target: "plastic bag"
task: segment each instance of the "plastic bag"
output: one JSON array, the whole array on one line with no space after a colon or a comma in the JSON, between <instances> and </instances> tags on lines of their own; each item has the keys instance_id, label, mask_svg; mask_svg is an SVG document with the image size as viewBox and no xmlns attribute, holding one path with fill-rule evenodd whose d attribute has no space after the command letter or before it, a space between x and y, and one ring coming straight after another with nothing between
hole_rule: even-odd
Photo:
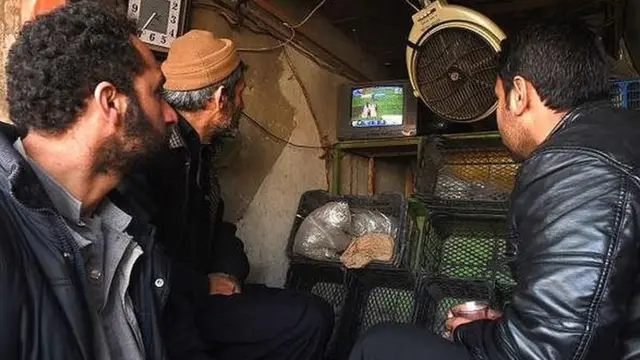
<instances>
[{"instance_id":1,"label":"plastic bag","mask_svg":"<svg viewBox=\"0 0 640 360\"><path fill-rule=\"evenodd\" d=\"M510 193L510 191L502 190L490 182L472 181L461 179L450 171L442 171L436 184L435 195L444 198L452 200L483 201L507 201Z\"/></svg>"},{"instance_id":2,"label":"plastic bag","mask_svg":"<svg viewBox=\"0 0 640 360\"><path fill-rule=\"evenodd\" d=\"M347 248L351 241L351 235L348 234L351 226L351 216L349 205L345 202L330 202L317 209L307 216L302 223L298 231L294 240L294 252L301 255L314 259L320 260L335 259L339 257L339 253L343 252Z\"/></svg>"},{"instance_id":3,"label":"plastic bag","mask_svg":"<svg viewBox=\"0 0 640 360\"><path fill-rule=\"evenodd\" d=\"M361 237L370 234L381 234L388 235L395 239L398 227L397 220L378 211L372 210L355 208L357 209L352 209L352 213L350 233L354 237Z\"/></svg>"}]
</instances>

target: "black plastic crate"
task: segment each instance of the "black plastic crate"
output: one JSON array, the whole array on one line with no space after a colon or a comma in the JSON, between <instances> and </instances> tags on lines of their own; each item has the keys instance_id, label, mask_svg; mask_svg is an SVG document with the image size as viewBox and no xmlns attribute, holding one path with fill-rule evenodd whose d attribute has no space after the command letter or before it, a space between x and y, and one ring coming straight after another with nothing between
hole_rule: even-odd
<instances>
[{"instance_id":1,"label":"black plastic crate","mask_svg":"<svg viewBox=\"0 0 640 360\"><path fill-rule=\"evenodd\" d=\"M385 323L415 323L417 318L417 310L420 299L418 292L418 282L414 273L404 270L392 269L388 270L359 270L354 272L358 295L356 308L357 317L350 332L357 337L375 325Z\"/></svg>"},{"instance_id":2,"label":"black plastic crate","mask_svg":"<svg viewBox=\"0 0 640 360\"><path fill-rule=\"evenodd\" d=\"M309 264L291 264L287 273L286 288L299 291L310 292L323 298L334 308L335 320L333 333L327 347L327 358L332 359L341 359L347 357L352 345L351 341L344 341L350 336L349 329L355 321L355 317L353 309L356 299L356 293L353 275L344 269L332 266L320 266Z\"/></svg>"},{"instance_id":3,"label":"black plastic crate","mask_svg":"<svg viewBox=\"0 0 640 360\"><path fill-rule=\"evenodd\" d=\"M418 161L414 188L415 196L425 202L431 209L446 209L467 212L485 211L504 212L508 209L510 195L513 189L516 175L519 165L513 161L508 150L502 143L499 135L491 133L468 136L451 137L439 136L426 137L422 140L418 155Z\"/></svg>"},{"instance_id":4,"label":"black plastic crate","mask_svg":"<svg viewBox=\"0 0 640 360\"><path fill-rule=\"evenodd\" d=\"M510 285L514 284L507 266L506 245L508 230L506 219L503 215L482 215L454 214L438 212L432 212L429 216L416 257L416 263L419 270L423 270L429 275L446 278L465 280L498 282Z\"/></svg>"},{"instance_id":5,"label":"black plastic crate","mask_svg":"<svg viewBox=\"0 0 640 360\"><path fill-rule=\"evenodd\" d=\"M495 283L495 288L496 302L504 309L507 305L511 303L513 295L517 287L515 283Z\"/></svg>"},{"instance_id":6,"label":"black plastic crate","mask_svg":"<svg viewBox=\"0 0 640 360\"><path fill-rule=\"evenodd\" d=\"M322 261L305 257L300 254L294 253L294 243L297 232L305 218L315 210L330 202L339 201L346 201L352 209L358 208L378 211L397 220L398 228L395 238L393 256L391 262L373 261L366 268L400 268L407 267L409 262L409 251L407 251L408 244L412 241L417 241L420 233L415 229L416 221L409 215L407 202L401 194L383 194L372 196L335 195L323 190L312 190L304 193L301 197L296 216L290 234L287 246L287 254L293 263L330 264L341 265L340 258L329 259Z\"/></svg>"},{"instance_id":7,"label":"black plastic crate","mask_svg":"<svg viewBox=\"0 0 640 360\"><path fill-rule=\"evenodd\" d=\"M448 311L454 306L469 301L487 301L492 309L502 310L504 306L497 298L494 286L491 282L455 281L448 279L436 278L425 276L420 281L418 293L421 301L417 310L417 323L421 326L425 327L437 334L441 335L445 335L445 330L444 325L447 318Z\"/></svg>"}]
</instances>

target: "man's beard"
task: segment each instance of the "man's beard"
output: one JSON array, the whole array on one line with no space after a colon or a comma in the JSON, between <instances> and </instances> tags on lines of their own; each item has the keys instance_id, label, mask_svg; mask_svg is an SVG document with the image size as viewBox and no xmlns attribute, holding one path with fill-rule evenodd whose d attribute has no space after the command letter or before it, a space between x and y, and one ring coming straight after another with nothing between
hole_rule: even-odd
<instances>
[{"instance_id":1,"label":"man's beard","mask_svg":"<svg viewBox=\"0 0 640 360\"><path fill-rule=\"evenodd\" d=\"M124 131L123 135L115 134L105 141L97 153L97 157L96 164L94 168L95 173L103 174L112 173L122 175L127 173L137 167L142 166L158 155L166 148L168 131L163 131L154 127L152 122L141 109L137 96L133 95L130 99L129 105L124 119L125 123Z\"/></svg>"},{"instance_id":2,"label":"man's beard","mask_svg":"<svg viewBox=\"0 0 640 360\"><path fill-rule=\"evenodd\" d=\"M218 129L215 134L217 136L228 136L235 137L238 131L240 119L242 115L242 110L234 106L233 110L231 108L230 120L225 127Z\"/></svg>"},{"instance_id":3,"label":"man's beard","mask_svg":"<svg viewBox=\"0 0 640 360\"><path fill-rule=\"evenodd\" d=\"M211 133L209 138L211 143L216 137L236 137L239 129L239 122L242 115L242 110L234 105L229 112L229 121L223 123L224 125L213 129Z\"/></svg>"}]
</instances>

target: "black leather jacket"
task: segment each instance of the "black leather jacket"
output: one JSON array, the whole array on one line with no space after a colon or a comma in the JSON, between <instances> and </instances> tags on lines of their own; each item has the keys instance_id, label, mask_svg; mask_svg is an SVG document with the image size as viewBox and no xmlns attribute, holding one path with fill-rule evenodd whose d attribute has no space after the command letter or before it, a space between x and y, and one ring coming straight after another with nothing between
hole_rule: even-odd
<instances>
[{"instance_id":1,"label":"black leather jacket","mask_svg":"<svg viewBox=\"0 0 640 360\"><path fill-rule=\"evenodd\" d=\"M0 358L8 360L19 359L58 360L95 359L92 329L87 301L82 287L84 264L77 247L62 218L55 210L31 168L12 147L17 135L13 127L0 123ZM169 264L153 245L153 231L144 223L138 222L135 217L127 230L143 248L144 253L137 262L132 273L129 291L143 338L147 360L167 359L159 329L161 315L169 294ZM131 211L122 198L113 193L111 200L126 211Z\"/></svg>"},{"instance_id":2,"label":"black leather jacket","mask_svg":"<svg viewBox=\"0 0 640 360\"><path fill-rule=\"evenodd\" d=\"M639 257L640 232L640 116L635 112L616 112L605 103L594 103L577 108L565 116L559 128L525 161L518 174L512 198L510 217L512 232L509 250L516 258L511 267L518 283L511 305L507 307L502 318L495 321L478 321L459 327L454 335L456 341L466 345L474 359L640 359L640 286Z\"/></svg>"}]
</instances>

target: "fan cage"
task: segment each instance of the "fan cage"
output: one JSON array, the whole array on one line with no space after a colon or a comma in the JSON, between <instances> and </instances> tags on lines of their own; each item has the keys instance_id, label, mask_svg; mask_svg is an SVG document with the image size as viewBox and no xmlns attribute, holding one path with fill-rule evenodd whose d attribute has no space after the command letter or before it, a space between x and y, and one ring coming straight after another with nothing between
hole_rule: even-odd
<instances>
[{"instance_id":1,"label":"fan cage","mask_svg":"<svg viewBox=\"0 0 640 360\"><path fill-rule=\"evenodd\" d=\"M462 21L451 21L439 25L424 33L416 43L410 63L410 72L414 89L417 94L434 114L449 121L467 123L481 120L494 113L497 103L494 92L495 79L497 75L496 65L499 48L499 41L480 25ZM426 50L427 45L435 48L432 50ZM434 66L440 67L437 71L433 70Z\"/></svg>"}]
</instances>

